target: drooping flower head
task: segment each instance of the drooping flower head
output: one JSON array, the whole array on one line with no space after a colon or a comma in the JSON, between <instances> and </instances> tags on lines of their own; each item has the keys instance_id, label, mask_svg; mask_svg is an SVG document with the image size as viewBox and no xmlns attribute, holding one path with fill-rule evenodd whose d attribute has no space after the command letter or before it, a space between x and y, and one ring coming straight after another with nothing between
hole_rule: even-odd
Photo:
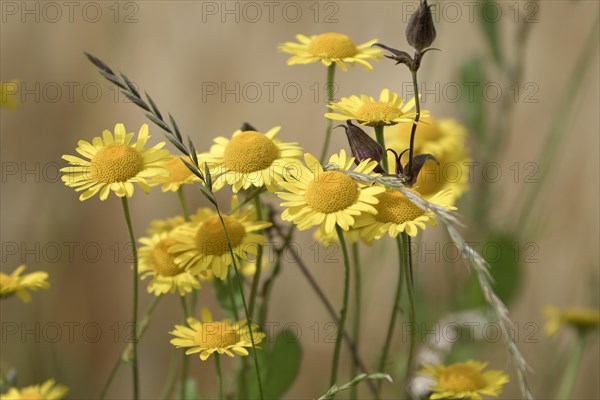
<instances>
[{"instance_id":1,"label":"drooping flower head","mask_svg":"<svg viewBox=\"0 0 600 400\"><path fill-rule=\"evenodd\" d=\"M222 215L224 224L227 230L226 234L218 214L207 208L200 209L192 218L190 223L185 224L171 232L172 239L176 242L169 247L169 252L174 255L175 264L195 275L201 275L208 278L210 272L219 279L225 279L232 261L229 249L228 240L230 241L234 254L242 263L252 259L257 253L257 248L265 244L265 236L257 232L270 226L270 222L256 220L256 213L253 207L249 206L227 214ZM232 208L237 208L237 198L232 199Z\"/></svg>"},{"instance_id":2,"label":"drooping flower head","mask_svg":"<svg viewBox=\"0 0 600 400\"><path fill-rule=\"evenodd\" d=\"M561 326L569 326L576 329L580 332L584 332L590 330L600 327L600 309L584 308L570 308L560 309L554 306L548 306L543 310L547 320L545 327L545 331L548 336L552 336L558 331Z\"/></svg>"},{"instance_id":3,"label":"drooping flower head","mask_svg":"<svg viewBox=\"0 0 600 400\"><path fill-rule=\"evenodd\" d=\"M60 169L64 174L61 179L68 186L74 188L78 192L83 192L79 198L82 202L99 193L100 200L106 200L111 191L119 197L131 197L134 192L134 182L145 192L149 192L148 178L168 173L160 164L169 159L169 152L161 148L166 144L162 142L148 149L144 148L149 137L147 124L143 124L139 131L137 143L131 142L135 133L127 133L123 124L115 124L114 135L110 131L104 130L102 137L95 137L91 144L85 140L80 140L76 149L78 153L89 160L70 155L63 155L63 159L69 162L70 166Z\"/></svg>"},{"instance_id":4,"label":"drooping flower head","mask_svg":"<svg viewBox=\"0 0 600 400\"><path fill-rule=\"evenodd\" d=\"M21 388L11 387L6 394L0 394L0 400L59 400L64 398L68 391L68 389L65 385L55 384L55 380L48 380L40 385L34 385Z\"/></svg>"},{"instance_id":5,"label":"drooping flower head","mask_svg":"<svg viewBox=\"0 0 600 400\"><path fill-rule=\"evenodd\" d=\"M219 321L213 321L210 313L207 309L203 309L202 314L202 322L191 317L187 319L188 326L176 325L174 330L168 333L176 337L171 340L171 344L178 348L189 348L184 354L189 355L199 353L199 357L203 362L212 354L216 352L220 355L224 354L234 358L234 354L240 356L246 356L249 354L247 348L252 347L250 329L252 329L252 337L254 340L255 347L264 339L266 335L258 330L258 325L254 324L250 327L246 321L241 321L234 323L227 320Z\"/></svg>"},{"instance_id":6,"label":"drooping flower head","mask_svg":"<svg viewBox=\"0 0 600 400\"><path fill-rule=\"evenodd\" d=\"M355 223L355 217L363 213L376 213L374 206L378 201L376 196L386 190L381 186L370 186L362 182L357 181L341 171L351 171L355 160L347 157L345 151L341 150L339 154L331 156L329 163L337 168L326 171L316 158L310 154L305 154L305 162L307 166L301 166L288 177L287 181L279 183L284 190L275 194L285 201L280 205L286 208L282 214L282 219L297 224L300 230L304 230L314 226L320 226L326 234L334 232L336 225L347 231ZM353 170L363 174L372 174L377 162L369 160L364 160Z\"/></svg>"},{"instance_id":7,"label":"drooping flower head","mask_svg":"<svg viewBox=\"0 0 600 400\"><path fill-rule=\"evenodd\" d=\"M157 296L168 293L174 293L176 290L182 296L195 290L201 288L198 279L175 263L174 255L169 252L169 247L177 242L166 233L153 235L152 237L143 237L138 240L142 245L139 251L139 274L142 280L148 277L152 278L148 285L148 293L153 293Z\"/></svg>"},{"instance_id":8,"label":"drooping flower head","mask_svg":"<svg viewBox=\"0 0 600 400\"><path fill-rule=\"evenodd\" d=\"M184 158L189 163L193 165L192 161L189 158L180 156L171 156L171 158L166 161L160 163L160 166L164 168L169 172L165 175L155 175L150 181L150 186L160 185L163 192L171 191L175 192L183 185L201 182L199 178L183 163Z\"/></svg>"},{"instance_id":9,"label":"drooping flower head","mask_svg":"<svg viewBox=\"0 0 600 400\"><path fill-rule=\"evenodd\" d=\"M412 124L416 117L415 104L414 98L407 102L389 89L383 89L380 94L379 100L375 100L374 98L363 94L359 96L354 95L349 97L342 98L339 102L330 104L328 107L337 112L327 113L324 116L332 120L345 121L355 119L361 124L374 127L394 125L398 123L404 122ZM429 115L428 110L422 110L420 115L425 116Z\"/></svg>"},{"instance_id":10,"label":"drooping flower head","mask_svg":"<svg viewBox=\"0 0 600 400\"><path fill-rule=\"evenodd\" d=\"M281 128L275 127L264 134L253 130L239 130L233 133L232 138L218 137L214 139L215 144L211 148L209 152L200 155L201 160L208 163L213 179L213 190L218 190L226 184L231 185L233 192L252 187L259 187L266 186L272 190L275 183L280 180L286 168L293 163L297 163L299 158L303 153L298 143L284 143L274 138Z\"/></svg>"},{"instance_id":11,"label":"drooping flower head","mask_svg":"<svg viewBox=\"0 0 600 400\"><path fill-rule=\"evenodd\" d=\"M439 193L447 191L445 197L446 205L454 205L459 198L467 191L470 179L469 171L472 160L469 155L466 139L466 129L456 121L451 119L436 120L427 116L421 119L416 132L415 141L415 154L432 154L438 161L430 160L426 161L421 170L414 186L426 200L430 200ZM412 123L402 123L385 130L386 145L399 154L409 148ZM403 166L408 162L408 152L404 152L402 159ZM395 159L390 156L390 170L395 170Z\"/></svg>"},{"instance_id":12,"label":"drooping flower head","mask_svg":"<svg viewBox=\"0 0 600 400\"><path fill-rule=\"evenodd\" d=\"M375 39L357 46L349 36L340 33L330 32L308 37L301 34L296 35L298 42L285 42L278 47L281 51L294 55L287 60L287 65L306 64L321 61L323 65L328 67L334 63L344 71L347 70L346 63L352 64L357 63L363 66L368 70L374 69L367 60L375 60L382 57L382 50L370 47L378 41Z\"/></svg>"},{"instance_id":13,"label":"drooping flower head","mask_svg":"<svg viewBox=\"0 0 600 400\"><path fill-rule=\"evenodd\" d=\"M394 189L389 189L377 196L379 202L374 206L377 212L376 214L363 214L357 220L355 227L361 230L360 235L367 241L376 240L387 234L394 238L400 233L404 232L412 237L416 236L419 230L424 230L427 224L435 227L436 223L434 215L431 211L425 211L418 206L402 192ZM430 202L440 205L446 205L445 196L448 192L442 192L438 196L431 199ZM415 189L405 189L417 197L421 197L420 193ZM447 208L454 209L452 206Z\"/></svg>"},{"instance_id":14,"label":"drooping flower head","mask_svg":"<svg viewBox=\"0 0 600 400\"><path fill-rule=\"evenodd\" d=\"M456 363L446 366L441 364L433 365L424 365L424 367L419 373L430 377L433 381L433 385L430 389L432 393L429 398L433 400L438 399L466 399L481 400L483 395L496 397L502 393L502 388L509 380L508 376L502 371L498 370L483 371L488 363L470 360L463 363Z\"/></svg>"},{"instance_id":15,"label":"drooping flower head","mask_svg":"<svg viewBox=\"0 0 600 400\"><path fill-rule=\"evenodd\" d=\"M16 294L23 302L28 303L31 301L31 297L27 290L36 291L36 290L49 288L50 284L47 282L48 276L47 272L39 271L23 275L20 274L26 269L25 265L20 265L9 275L0 272L0 298L4 299Z\"/></svg>"}]
</instances>

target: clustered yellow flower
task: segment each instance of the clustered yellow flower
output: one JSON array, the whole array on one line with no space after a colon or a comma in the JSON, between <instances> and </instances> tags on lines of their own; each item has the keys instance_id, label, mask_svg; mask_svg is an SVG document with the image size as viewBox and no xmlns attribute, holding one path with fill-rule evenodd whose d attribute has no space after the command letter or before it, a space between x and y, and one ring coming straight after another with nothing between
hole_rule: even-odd
<instances>
[{"instance_id":1,"label":"clustered yellow flower","mask_svg":"<svg viewBox=\"0 0 600 400\"><path fill-rule=\"evenodd\" d=\"M192 161L189 158L181 156L172 156L167 160L162 162L158 165L164 169L169 173L165 175L157 175L152 177L150 181L151 186L161 185L162 192L172 191L175 192L183 185L197 183L201 182L199 178L188 168L184 162L184 160L193 165Z\"/></svg>"},{"instance_id":2,"label":"clustered yellow flower","mask_svg":"<svg viewBox=\"0 0 600 400\"><path fill-rule=\"evenodd\" d=\"M233 323L229 320L217 321L213 321L210 313L207 308L202 310L202 323L196 319L191 317L186 320L188 326L176 325L174 330L169 333L176 337L171 340L171 344L178 348L189 348L184 354L189 355L199 353L199 358L204 361L215 352L220 355L225 354L230 357L234 357L234 355L245 356L249 354L247 348L252 347L251 337L254 341L254 345L258 344L267 336L258 330L257 324L248 325L247 321L240 321Z\"/></svg>"},{"instance_id":3,"label":"clustered yellow flower","mask_svg":"<svg viewBox=\"0 0 600 400\"><path fill-rule=\"evenodd\" d=\"M360 124L374 127L383 126L388 126L403 122L412 124L416 118L415 103L414 98L406 102L396 93L392 92L388 89L382 89L378 100L366 95L343 97L339 102L330 104L329 107L338 113L326 113L325 117L334 120L344 121L356 119ZM429 111L425 110L421 110L421 116L429 116Z\"/></svg>"},{"instance_id":4,"label":"clustered yellow flower","mask_svg":"<svg viewBox=\"0 0 600 400\"><path fill-rule=\"evenodd\" d=\"M68 186L73 188L78 192L83 192L79 198L82 202L99 193L100 200L106 200L111 191L119 197L131 197L134 192L133 183L137 183L144 192L149 193L149 185L147 179L162 175L167 175L167 170L160 164L169 159L169 152L161 148L166 144L162 142L148 149L144 148L149 137L147 124L143 124L139 131L137 142L132 143L134 133L127 133L123 124L115 125L114 134L107 130L104 130L102 137L95 137L91 144L84 140L80 140L76 149L78 153L89 160L70 155L63 155L63 159L69 162L70 166L60 169L64 174L61 179Z\"/></svg>"},{"instance_id":5,"label":"clustered yellow flower","mask_svg":"<svg viewBox=\"0 0 600 400\"><path fill-rule=\"evenodd\" d=\"M369 70L373 68L367 60L376 60L382 57L382 49L370 47L377 42L377 38L357 46L351 38L343 34L334 32L330 32L308 37L301 34L296 35L298 42L287 42L280 45L279 50L294 55L287 60L287 65L308 64L321 61L323 65L328 67L334 63L345 71L347 70L346 63L352 64L357 63Z\"/></svg>"},{"instance_id":6,"label":"clustered yellow flower","mask_svg":"<svg viewBox=\"0 0 600 400\"><path fill-rule=\"evenodd\" d=\"M496 397L501 394L502 388L509 380L508 376L501 371L497 370L483 371L486 367L488 363L471 360L461 363L455 363L447 366L440 364L432 365L426 364L419 373L428 376L433 379L433 386L430 388L431 394L428 398L432 400L439 399L466 399L481 400L483 395Z\"/></svg>"},{"instance_id":7,"label":"clustered yellow flower","mask_svg":"<svg viewBox=\"0 0 600 400\"><path fill-rule=\"evenodd\" d=\"M68 392L68 388L65 386L60 384L56 384L54 380L50 379L40 385L34 385L21 388L12 387L4 394L0 394L0 400L58 400L63 399Z\"/></svg>"},{"instance_id":8,"label":"clustered yellow flower","mask_svg":"<svg viewBox=\"0 0 600 400\"><path fill-rule=\"evenodd\" d=\"M23 302L28 303L31 301L31 297L27 290L36 291L36 290L49 288L50 285L47 280L49 275L45 272L39 271L23 275L20 274L26 269L25 265L20 265L9 275L0 272L0 298L4 299L16 294Z\"/></svg>"},{"instance_id":9,"label":"clustered yellow flower","mask_svg":"<svg viewBox=\"0 0 600 400\"><path fill-rule=\"evenodd\" d=\"M585 332L600 327L600 309L586 308L569 308L561 309L550 305L544 308L544 313L547 319L547 322L545 326L545 331L548 336L552 336L558 331L561 326L568 326L577 330L580 332Z\"/></svg>"}]
</instances>

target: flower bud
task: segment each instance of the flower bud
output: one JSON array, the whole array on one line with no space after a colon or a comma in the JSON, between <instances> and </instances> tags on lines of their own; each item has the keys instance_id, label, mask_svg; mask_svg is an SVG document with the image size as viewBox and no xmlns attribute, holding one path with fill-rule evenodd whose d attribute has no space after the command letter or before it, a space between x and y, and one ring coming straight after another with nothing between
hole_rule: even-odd
<instances>
[{"instance_id":1,"label":"flower bud","mask_svg":"<svg viewBox=\"0 0 600 400\"><path fill-rule=\"evenodd\" d=\"M406 28L405 32L408 43L419 53L431 45L436 37L436 32L431 12L430 7L427 3L427 0L420 0L420 4L418 8L411 17Z\"/></svg>"},{"instance_id":2,"label":"flower bud","mask_svg":"<svg viewBox=\"0 0 600 400\"><path fill-rule=\"evenodd\" d=\"M348 126L342 125L337 125L336 127L343 127L346 133L352 154L355 159L356 165L366 159L371 159L380 163L383 155L383 150L380 145L358 126L352 124L351 120L347 121ZM378 173L383 171L379 165L376 169Z\"/></svg>"}]
</instances>

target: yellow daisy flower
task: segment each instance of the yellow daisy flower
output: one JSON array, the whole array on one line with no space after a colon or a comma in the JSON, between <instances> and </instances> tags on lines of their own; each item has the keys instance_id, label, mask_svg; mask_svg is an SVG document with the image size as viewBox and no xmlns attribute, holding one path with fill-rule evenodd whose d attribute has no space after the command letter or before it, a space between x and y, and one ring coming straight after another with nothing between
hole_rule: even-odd
<instances>
[{"instance_id":1,"label":"yellow daisy flower","mask_svg":"<svg viewBox=\"0 0 600 400\"><path fill-rule=\"evenodd\" d=\"M469 154L466 141L466 129L456 121L449 119L437 121L430 117L425 117L419 125L415 138L415 154L432 154L438 160L439 164L432 160L426 161L420 173L414 186L425 199L429 200L438 193L448 191L445 199L448 205L453 205L468 189L470 177L469 172L469 166L472 161ZM394 150L399 154L409 148L412 123L402 123L385 129L386 146ZM394 158L389 158L390 170L395 170L395 162ZM408 151L403 156L402 161L404 165L408 162Z\"/></svg>"},{"instance_id":2,"label":"yellow daisy flower","mask_svg":"<svg viewBox=\"0 0 600 400\"><path fill-rule=\"evenodd\" d=\"M23 275L20 274L26 269L25 265L20 265L9 275L0 272L0 298L6 298L16 294L23 302L28 303L31 301L31 297L27 290L35 291L41 289L47 289L51 285L47 282L48 276L47 272L39 271Z\"/></svg>"},{"instance_id":3,"label":"yellow daisy flower","mask_svg":"<svg viewBox=\"0 0 600 400\"><path fill-rule=\"evenodd\" d=\"M177 227L182 225L186 222L183 216L169 217L171 218L152 220L150 223L150 225L147 230L148 235L152 235L164 233L168 233Z\"/></svg>"},{"instance_id":4,"label":"yellow daisy flower","mask_svg":"<svg viewBox=\"0 0 600 400\"><path fill-rule=\"evenodd\" d=\"M363 66L368 70L374 69L367 60L375 60L381 58L383 53L382 49L370 47L378 41L375 39L357 46L348 36L340 33L330 32L308 37L301 34L296 35L297 42L287 42L280 45L279 48L283 52L294 55L287 60L287 65L308 64L321 61L323 65L328 67L334 63L344 71L348 70L345 63L353 64L357 63Z\"/></svg>"},{"instance_id":5,"label":"yellow daisy flower","mask_svg":"<svg viewBox=\"0 0 600 400\"><path fill-rule=\"evenodd\" d=\"M437 225L433 212L429 211L426 212L416 205L399 190L389 189L378 196L379 202L374 206L377 212L376 214L364 214L358 217L354 227L361 230L360 235L368 242L379 239L387 233L391 237L395 237L400 233L404 232L413 237L417 235L419 229L424 230L427 224L433 226ZM444 199L447 192L443 192L429 201L435 204L446 205ZM407 190L417 196L421 197L420 193L416 190L407 188Z\"/></svg>"},{"instance_id":6,"label":"yellow daisy flower","mask_svg":"<svg viewBox=\"0 0 600 400\"><path fill-rule=\"evenodd\" d=\"M584 331L592 329L597 329L600 325L600 309L582 308L572 308L560 309L554 306L548 306L544 309L544 313L548 320L545 326L545 331L548 336L551 336L555 334L561 326L565 325L573 327L580 331Z\"/></svg>"},{"instance_id":7,"label":"yellow daisy flower","mask_svg":"<svg viewBox=\"0 0 600 400\"><path fill-rule=\"evenodd\" d=\"M481 400L483 395L496 397L501 394L503 386L509 381L508 375L499 370L494 370L482 372L488 363L470 360L463 363L455 363L448 366L439 364L435 365L424 365L424 368L419 373L430 377L434 380L434 384L431 388L432 393L428 399L466 399Z\"/></svg>"},{"instance_id":8,"label":"yellow daisy flower","mask_svg":"<svg viewBox=\"0 0 600 400\"><path fill-rule=\"evenodd\" d=\"M340 170L350 171L354 163L354 157L347 158L344 149L338 154L331 156L329 163L337 166L337 170L325 170L316 158L310 154L305 154L305 163L309 168L299 164L298 168L286 182L281 182L280 186L287 192L277 192L276 195L285 201L280 205L287 208L282 212L282 219L297 224L301 231L317 225L327 234L334 232L337 224L344 230L348 231L355 221L355 217L363 213L376 213L374 206L378 201L376 196L386 190L381 186L369 186L350 177ZM372 172L377 165L377 161L365 160L353 169L359 173L376 175Z\"/></svg>"},{"instance_id":9,"label":"yellow daisy flower","mask_svg":"<svg viewBox=\"0 0 600 400\"><path fill-rule=\"evenodd\" d=\"M149 149L144 148L149 137L147 124L143 124L138 134L138 142L132 143L133 133L127 133L123 124L116 124L113 135L110 131L104 130L102 137L95 137L91 144L83 140L79 141L76 151L89 160L70 155L63 155L63 159L69 162L70 166L60 169L65 173L61 178L67 186L75 188L77 192L84 191L79 198L83 202L98 193L100 200L106 200L111 190L119 197L132 197L134 190L133 183L137 183L144 192L149 193L149 186L146 179L167 173L160 163L168 159L168 151L161 148L166 144L162 142Z\"/></svg>"},{"instance_id":10,"label":"yellow daisy flower","mask_svg":"<svg viewBox=\"0 0 600 400\"><path fill-rule=\"evenodd\" d=\"M162 185L161 190L165 192L169 191L176 192L182 185L195 183L201 181L183 162L184 159L193 165L193 162L188 157L178 156L173 156L166 161L160 163L159 165L168 171L168 175L158 175L153 177L150 181L150 186Z\"/></svg>"},{"instance_id":11,"label":"yellow daisy flower","mask_svg":"<svg viewBox=\"0 0 600 400\"><path fill-rule=\"evenodd\" d=\"M177 242L169 246L169 252L175 256L175 263L192 274L207 277L210 272L220 279L225 279L232 261L226 235L218 215L207 207L199 210L189 223L183 225L172 232L170 237ZM256 221L256 213L253 207L245 207L223 217L228 236L232 246L234 255L243 262L247 262L252 256L256 256L258 246L264 246L265 242L264 235L256 232L271 226L270 222ZM232 208L236 207L237 199L232 200Z\"/></svg>"},{"instance_id":12,"label":"yellow daisy flower","mask_svg":"<svg viewBox=\"0 0 600 400\"><path fill-rule=\"evenodd\" d=\"M153 235L152 237L143 237L139 240L142 245L139 251L139 274L142 280L149 276L152 277L147 289L149 293L153 293L157 296L167 293L173 293L177 290L181 296L200 288L199 280L188 272L181 268L175 263L173 255L168 251L171 245L177 243L166 233Z\"/></svg>"},{"instance_id":13,"label":"yellow daisy flower","mask_svg":"<svg viewBox=\"0 0 600 400\"><path fill-rule=\"evenodd\" d=\"M263 134L255 131L235 131L231 139L223 137L218 137L214 139L215 144L211 147L210 152L200 155L201 160L208 163L213 179L213 186L216 191L226 184L231 185L234 192L253 186L257 187L266 186L272 189L274 184L280 180L285 169L292 163L297 163L299 158L303 154L300 146L296 143L284 143L274 137L279 131L281 127L275 127Z\"/></svg>"},{"instance_id":14,"label":"yellow daisy flower","mask_svg":"<svg viewBox=\"0 0 600 400\"><path fill-rule=\"evenodd\" d=\"M0 394L0 400L31 400L35 399L46 400L59 400L64 398L68 391L68 389L65 385L55 384L55 380L48 380L40 385L34 385L19 389L14 387L11 387L6 394Z\"/></svg>"},{"instance_id":15,"label":"yellow daisy flower","mask_svg":"<svg viewBox=\"0 0 600 400\"><path fill-rule=\"evenodd\" d=\"M225 354L232 358L235 354L241 356L246 356L249 354L247 348L253 347L250 336L250 330L251 328L255 346L263 340L266 335L258 330L258 325L253 324L252 327L248 326L247 321L240 321L232 324L229 320L219 321L212 321L212 317L207 309L203 309L202 314L203 323L191 317L187 319L188 326L175 325L175 330L168 333L176 337L170 341L176 348L189 347L184 354L189 355L199 353L199 358L204 362L212 353L216 352L220 355Z\"/></svg>"},{"instance_id":16,"label":"yellow daisy flower","mask_svg":"<svg viewBox=\"0 0 600 400\"><path fill-rule=\"evenodd\" d=\"M406 122L411 125L416 117L415 104L414 98L406 103L397 93L392 92L388 89L383 89L380 94L378 101L372 97L365 95L346 97L342 98L339 102L331 104L327 106L338 113L326 113L325 117L334 120L342 121L353 120L357 120L360 124L374 127L394 125L401 122ZM420 115L428 115L428 111L422 110Z\"/></svg>"},{"instance_id":17,"label":"yellow daisy flower","mask_svg":"<svg viewBox=\"0 0 600 400\"><path fill-rule=\"evenodd\" d=\"M16 94L18 90L19 81L10 81L8 82L0 82L0 106L12 111L16 110L18 106L18 103L16 99Z\"/></svg>"}]
</instances>

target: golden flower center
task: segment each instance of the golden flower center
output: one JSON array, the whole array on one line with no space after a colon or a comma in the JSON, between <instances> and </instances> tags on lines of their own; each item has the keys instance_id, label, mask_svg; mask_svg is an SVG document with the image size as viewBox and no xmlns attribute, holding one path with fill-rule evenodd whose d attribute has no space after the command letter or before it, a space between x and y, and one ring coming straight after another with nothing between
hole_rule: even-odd
<instances>
[{"instance_id":1,"label":"golden flower center","mask_svg":"<svg viewBox=\"0 0 600 400\"><path fill-rule=\"evenodd\" d=\"M443 159L439 159L440 163L439 166L434 160L427 160L421 170L417 179L417 183L419 192L424 195L431 195L440 191L447 182L446 178L443 173L446 163Z\"/></svg>"},{"instance_id":2,"label":"golden flower center","mask_svg":"<svg viewBox=\"0 0 600 400\"><path fill-rule=\"evenodd\" d=\"M240 338L237 332L229 323L223 322L209 322L205 323L202 323L200 327L196 333L195 340L199 347L208 349L215 348L226 348L239 342Z\"/></svg>"},{"instance_id":3,"label":"golden flower center","mask_svg":"<svg viewBox=\"0 0 600 400\"><path fill-rule=\"evenodd\" d=\"M98 151L92 158L90 168L90 174L91 178L104 183L124 182L136 176L143 169L144 165L143 159L139 152L131 146L124 144L115 144L114 143L106 146Z\"/></svg>"},{"instance_id":4,"label":"golden flower center","mask_svg":"<svg viewBox=\"0 0 600 400\"><path fill-rule=\"evenodd\" d=\"M333 213L345 209L354 203L359 198L359 190L354 180L340 171L326 171L316 176L314 181L310 182L307 187L305 193L307 205L313 209L323 213Z\"/></svg>"},{"instance_id":5,"label":"golden flower center","mask_svg":"<svg viewBox=\"0 0 600 400\"><path fill-rule=\"evenodd\" d=\"M169 247L175 243L175 241L171 239L163 239L154 246L150 256L151 268L159 275L169 277L175 276L183 272L174 262L174 258L168 251Z\"/></svg>"},{"instance_id":6,"label":"golden flower center","mask_svg":"<svg viewBox=\"0 0 600 400\"><path fill-rule=\"evenodd\" d=\"M154 179L159 182L183 182L190 178L193 174L189 168L183 162L181 157L174 157L160 165L168 170L169 175L158 176Z\"/></svg>"},{"instance_id":7,"label":"golden flower center","mask_svg":"<svg viewBox=\"0 0 600 400\"><path fill-rule=\"evenodd\" d=\"M314 56L341 59L355 56L359 52L355 44L349 37L343 34L331 32L333 33L326 33L318 35L314 38L308 46L308 52Z\"/></svg>"},{"instance_id":8,"label":"golden flower center","mask_svg":"<svg viewBox=\"0 0 600 400\"><path fill-rule=\"evenodd\" d=\"M199 228L196 235L196 245L204 255L221 255L227 253L229 249L226 235L220 220L218 216L213 216L204 222ZM224 215L223 218L232 247L239 246L242 242L246 233L245 228L239 221L232 217Z\"/></svg>"},{"instance_id":9,"label":"golden flower center","mask_svg":"<svg viewBox=\"0 0 600 400\"><path fill-rule=\"evenodd\" d=\"M444 390L452 392L473 392L485 387L486 383L482 375L478 369L468 364L455 364L447 367L441 374L439 380L439 384Z\"/></svg>"},{"instance_id":10,"label":"golden flower center","mask_svg":"<svg viewBox=\"0 0 600 400\"><path fill-rule=\"evenodd\" d=\"M393 104L379 101L373 102L368 102L361 105L358 109L356 113L357 116L360 121L390 121L398 117L402 114L400 109Z\"/></svg>"},{"instance_id":11,"label":"golden flower center","mask_svg":"<svg viewBox=\"0 0 600 400\"><path fill-rule=\"evenodd\" d=\"M374 206L378 212L375 216L376 220L383 223L388 223L399 224L413 220L424 214L424 211L411 202L404 194L396 190L389 190L378 196L379 203ZM411 190L412 193L418 194L418 192Z\"/></svg>"},{"instance_id":12,"label":"golden flower center","mask_svg":"<svg viewBox=\"0 0 600 400\"><path fill-rule=\"evenodd\" d=\"M243 173L249 173L259 171L269 167L279 154L279 149L273 141L263 134L255 131L244 131L233 137L229 142L224 151L223 160L225 167L231 171Z\"/></svg>"},{"instance_id":13,"label":"golden flower center","mask_svg":"<svg viewBox=\"0 0 600 400\"><path fill-rule=\"evenodd\" d=\"M418 126L417 133L415 137L415 148L421 148L425 144L429 142L434 142L438 140L442 137L442 132L435 120L430 117L421 117ZM410 137L413 123L402 123L397 137L404 139L407 143Z\"/></svg>"},{"instance_id":14,"label":"golden flower center","mask_svg":"<svg viewBox=\"0 0 600 400\"><path fill-rule=\"evenodd\" d=\"M39 390L35 389L26 389L20 392L20 399L23 400L44 400L47 398L41 394Z\"/></svg>"}]
</instances>

